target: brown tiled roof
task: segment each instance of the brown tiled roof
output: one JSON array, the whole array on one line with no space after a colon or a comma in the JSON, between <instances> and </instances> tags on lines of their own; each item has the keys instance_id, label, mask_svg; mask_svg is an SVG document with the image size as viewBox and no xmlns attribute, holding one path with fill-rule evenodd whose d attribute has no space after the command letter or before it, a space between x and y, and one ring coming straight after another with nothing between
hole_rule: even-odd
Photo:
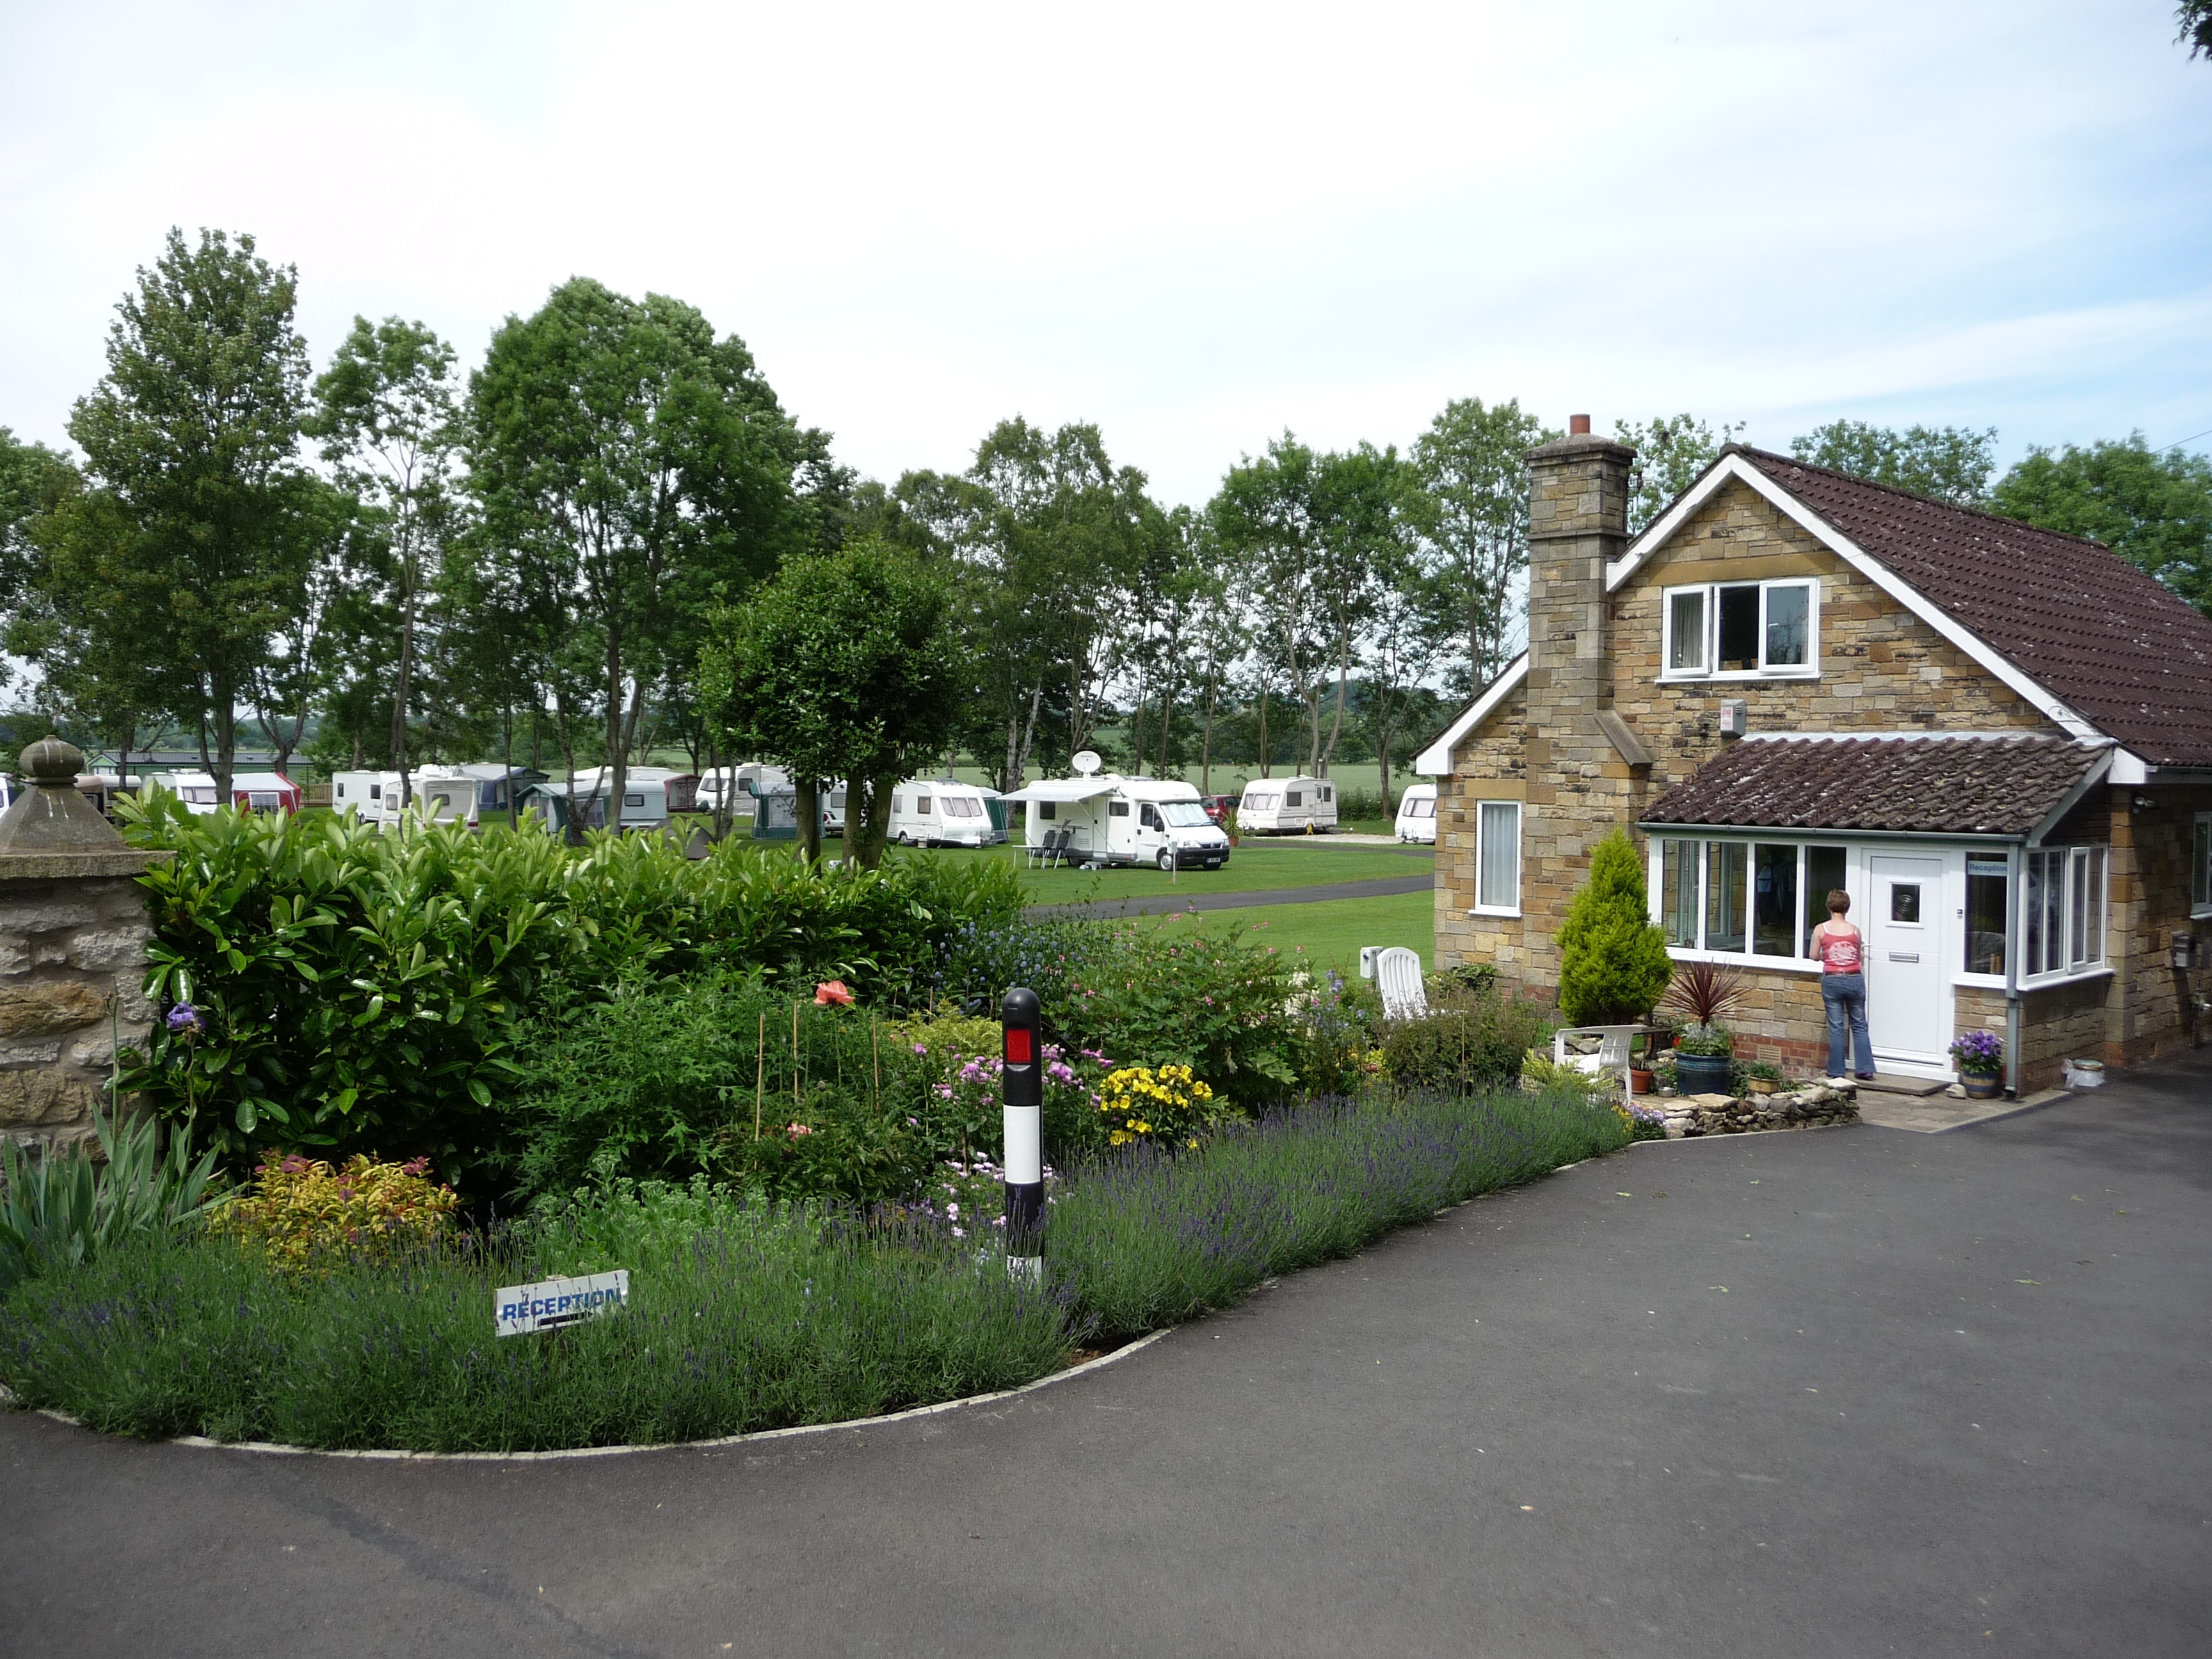
<instances>
[{"instance_id":1,"label":"brown tiled roof","mask_svg":"<svg viewBox=\"0 0 2212 1659\"><path fill-rule=\"evenodd\" d=\"M1784 829L2019 836L2034 830L2058 807L2105 750L2057 737L2022 736L1747 738L1735 743L1654 802L1644 817L1647 823Z\"/></svg>"},{"instance_id":2,"label":"brown tiled roof","mask_svg":"<svg viewBox=\"0 0 2212 1659\"><path fill-rule=\"evenodd\" d=\"M1940 502L1768 452L1735 446L1748 462L2105 733L2154 765L2212 766L2212 620L2152 577L2098 544Z\"/></svg>"}]
</instances>

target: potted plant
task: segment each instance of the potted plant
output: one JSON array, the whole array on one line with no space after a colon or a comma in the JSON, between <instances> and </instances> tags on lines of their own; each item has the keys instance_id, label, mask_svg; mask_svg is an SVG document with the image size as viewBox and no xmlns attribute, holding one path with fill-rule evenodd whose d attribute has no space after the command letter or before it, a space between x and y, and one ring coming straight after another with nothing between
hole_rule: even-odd
<instances>
[{"instance_id":1,"label":"potted plant","mask_svg":"<svg viewBox=\"0 0 2212 1659\"><path fill-rule=\"evenodd\" d=\"M2003 1042L1996 1034L1984 1030L1971 1030L1961 1034L1950 1044L1949 1052L1957 1067L1966 1095L1973 1098L1992 1098L2000 1092L2003 1054Z\"/></svg>"},{"instance_id":2,"label":"potted plant","mask_svg":"<svg viewBox=\"0 0 2212 1659\"><path fill-rule=\"evenodd\" d=\"M1679 969L1666 997L1666 1005L1687 1017L1674 1050L1679 1088L1683 1094L1725 1093L1729 1090L1733 1055L1733 1037L1719 1023L1721 1017L1741 1000L1749 988L1734 971L1711 963L1694 963Z\"/></svg>"},{"instance_id":3,"label":"potted plant","mask_svg":"<svg viewBox=\"0 0 2212 1659\"><path fill-rule=\"evenodd\" d=\"M1778 1066L1770 1061L1753 1061L1744 1067L1746 1089L1749 1094L1765 1096L1778 1092L1787 1082L1785 1075Z\"/></svg>"}]
</instances>

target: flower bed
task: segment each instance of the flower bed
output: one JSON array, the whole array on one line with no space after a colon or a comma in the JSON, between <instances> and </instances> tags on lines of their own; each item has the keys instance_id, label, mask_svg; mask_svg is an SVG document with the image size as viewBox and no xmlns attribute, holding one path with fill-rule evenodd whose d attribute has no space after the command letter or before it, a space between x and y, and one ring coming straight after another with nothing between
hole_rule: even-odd
<instances>
[{"instance_id":1,"label":"flower bed","mask_svg":"<svg viewBox=\"0 0 2212 1659\"><path fill-rule=\"evenodd\" d=\"M0 1298L0 1376L25 1404L58 1407L100 1429L150 1437L185 1433L319 1446L501 1450L680 1440L861 1416L1016 1385L1056 1370L1097 1331L1130 1335L1231 1302L1265 1278L1352 1249L1450 1203L1623 1145L1621 1115L1579 1095L1322 1102L1221 1133L1194 1151L1141 1145L1089 1162L1058 1184L1047 1217L1045 1287L1010 1280L992 1233L994 1170L974 1162L923 1185L913 1203L875 1210L743 1199L701 1179L682 1186L616 1180L538 1209L518 1227L374 1256L332 1255L306 1274L272 1268L264 1255L222 1237L142 1234L76 1267L25 1279ZM620 1313L536 1336L495 1339L490 1329L495 1286L619 1267L631 1270L630 1302Z\"/></svg>"}]
</instances>

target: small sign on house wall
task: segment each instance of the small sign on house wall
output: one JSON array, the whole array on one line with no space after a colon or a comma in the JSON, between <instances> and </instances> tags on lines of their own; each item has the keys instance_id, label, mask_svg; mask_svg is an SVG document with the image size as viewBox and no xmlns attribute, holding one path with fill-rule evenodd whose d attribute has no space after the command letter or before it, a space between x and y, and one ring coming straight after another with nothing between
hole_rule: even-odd
<instances>
[{"instance_id":1,"label":"small sign on house wall","mask_svg":"<svg viewBox=\"0 0 2212 1659\"><path fill-rule=\"evenodd\" d=\"M627 1269L581 1277L558 1279L526 1285L499 1288L495 1294L495 1334L503 1337L556 1328L616 1310L627 1303L629 1274Z\"/></svg>"}]
</instances>

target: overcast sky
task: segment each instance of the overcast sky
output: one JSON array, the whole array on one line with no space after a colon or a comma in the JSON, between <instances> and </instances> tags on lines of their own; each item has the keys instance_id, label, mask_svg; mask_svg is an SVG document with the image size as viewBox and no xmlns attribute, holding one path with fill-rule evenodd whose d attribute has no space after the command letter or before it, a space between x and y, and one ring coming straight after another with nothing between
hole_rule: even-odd
<instances>
[{"instance_id":1,"label":"overcast sky","mask_svg":"<svg viewBox=\"0 0 2212 1659\"><path fill-rule=\"evenodd\" d=\"M245 231L301 275L301 321L319 366L355 313L422 319L477 362L491 329L573 274L682 297L747 341L788 409L866 474L961 466L996 419L1091 420L1168 501L1205 500L1225 466L1288 427L1316 444L1407 442L1451 397L1517 398L1552 423L1692 410L1773 447L1832 416L1998 427L2002 451L2143 431L2154 445L2212 443L2212 67L2177 48L2172 0L1875 0L1839 7L1629 3L1049 7L112 5L6 3L0 21L0 425L59 443L70 403L97 380L113 304L171 225Z\"/></svg>"}]
</instances>

